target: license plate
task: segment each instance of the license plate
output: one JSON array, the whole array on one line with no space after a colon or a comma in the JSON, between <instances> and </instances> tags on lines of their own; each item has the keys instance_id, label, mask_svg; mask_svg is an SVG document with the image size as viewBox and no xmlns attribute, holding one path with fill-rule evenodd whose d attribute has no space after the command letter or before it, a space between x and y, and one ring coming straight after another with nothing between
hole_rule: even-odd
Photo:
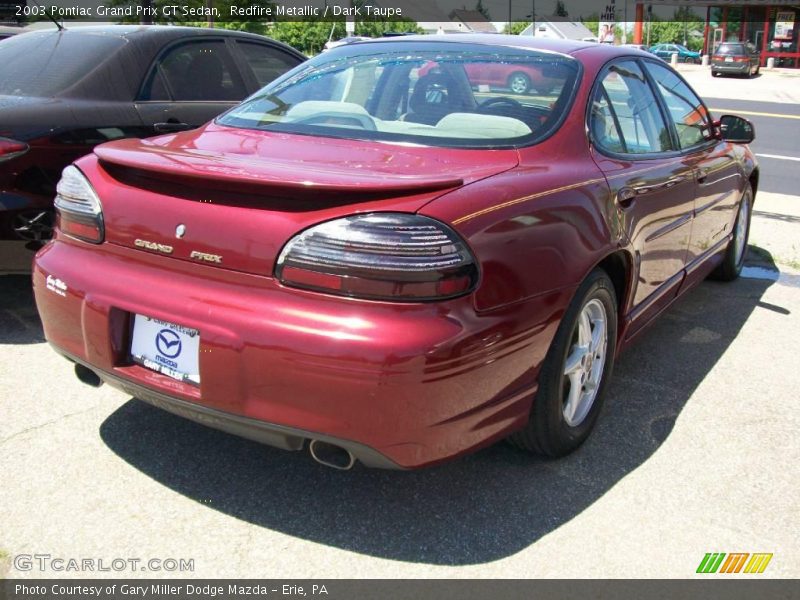
<instances>
[{"instance_id":1,"label":"license plate","mask_svg":"<svg viewBox=\"0 0 800 600\"><path fill-rule=\"evenodd\" d=\"M725 62L733 62L733 58L731 57L726 57L725 60Z\"/></svg>"},{"instance_id":2,"label":"license plate","mask_svg":"<svg viewBox=\"0 0 800 600\"><path fill-rule=\"evenodd\" d=\"M131 355L134 361L143 366L178 380L200 385L199 366L199 331L176 324L137 314L134 319L131 347Z\"/></svg>"}]
</instances>

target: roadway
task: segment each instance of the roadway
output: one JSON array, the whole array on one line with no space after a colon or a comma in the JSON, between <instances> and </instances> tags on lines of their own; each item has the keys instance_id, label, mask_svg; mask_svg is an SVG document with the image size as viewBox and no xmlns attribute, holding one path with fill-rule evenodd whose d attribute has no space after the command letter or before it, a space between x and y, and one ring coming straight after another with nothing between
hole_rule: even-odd
<instances>
[{"instance_id":1,"label":"roadway","mask_svg":"<svg viewBox=\"0 0 800 600\"><path fill-rule=\"evenodd\" d=\"M755 125L756 139L750 147L756 154L761 168L760 191L794 195L799 194L797 171L800 167L800 105L791 103L770 103L707 97L705 101L715 118L728 113L737 114L751 121Z\"/></svg>"}]
</instances>

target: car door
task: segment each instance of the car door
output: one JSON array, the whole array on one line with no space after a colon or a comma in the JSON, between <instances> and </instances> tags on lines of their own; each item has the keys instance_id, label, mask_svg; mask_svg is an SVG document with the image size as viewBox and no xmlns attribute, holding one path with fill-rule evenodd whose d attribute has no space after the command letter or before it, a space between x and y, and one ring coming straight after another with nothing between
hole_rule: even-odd
<instances>
[{"instance_id":1,"label":"car door","mask_svg":"<svg viewBox=\"0 0 800 600\"><path fill-rule=\"evenodd\" d=\"M143 121L149 125L168 123L159 128L159 132L195 128L207 122L238 103L248 94L245 83L226 40L222 37L210 39L204 35L202 39L185 39L168 45L155 60L140 92L136 107Z\"/></svg>"},{"instance_id":2,"label":"car door","mask_svg":"<svg viewBox=\"0 0 800 600\"><path fill-rule=\"evenodd\" d=\"M595 84L588 122L594 160L606 176L612 196L622 215L622 224L634 256L635 277L633 290L626 311L634 323L643 324L674 298L682 280L689 245L695 186L693 166L677 150L663 111L647 78L636 59L627 59L614 62L603 70ZM628 329L631 336L639 326L632 326Z\"/></svg>"},{"instance_id":3,"label":"car door","mask_svg":"<svg viewBox=\"0 0 800 600\"><path fill-rule=\"evenodd\" d=\"M644 61L645 67L650 74L664 104L684 159L692 166L696 188L691 235L687 259L687 271L691 274L710 255L718 251L726 242L732 227L741 187L741 175L732 145L717 139L708 110L700 99L682 79L672 69L652 61Z\"/></svg>"}]
</instances>

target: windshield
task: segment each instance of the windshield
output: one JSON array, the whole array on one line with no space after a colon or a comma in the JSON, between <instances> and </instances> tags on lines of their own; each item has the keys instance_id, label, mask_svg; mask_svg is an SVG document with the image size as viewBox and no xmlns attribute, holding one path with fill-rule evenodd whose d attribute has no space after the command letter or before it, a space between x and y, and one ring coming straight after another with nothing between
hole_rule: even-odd
<instances>
[{"instance_id":1,"label":"windshield","mask_svg":"<svg viewBox=\"0 0 800 600\"><path fill-rule=\"evenodd\" d=\"M125 43L123 39L113 36L73 34L69 32L38 32L14 36L0 44L0 94L28 96L51 96L63 91L78 81Z\"/></svg>"},{"instance_id":2,"label":"windshield","mask_svg":"<svg viewBox=\"0 0 800 600\"><path fill-rule=\"evenodd\" d=\"M536 50L461 43L404 41L360 44L332 50L302 65L218 119L223 125L311 135L449 146L490 147L525 145L537 142L553 132L568 108L579 74L579 62L564 55Z\"/></svg>"}]
</instances>

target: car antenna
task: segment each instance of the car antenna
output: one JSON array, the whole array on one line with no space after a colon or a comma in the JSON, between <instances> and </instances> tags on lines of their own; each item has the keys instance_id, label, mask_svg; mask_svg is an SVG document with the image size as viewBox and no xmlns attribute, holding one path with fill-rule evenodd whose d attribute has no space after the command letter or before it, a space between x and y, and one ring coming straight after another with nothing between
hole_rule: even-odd
<instances>
[{"instance_id":1,"label":"car antenna","mask_svg":"<svg viewBox=\"0 0 800 600\"><path fill-rule=\"evenodd\" d=\"M38 2L38 0L33 0L36 5L42 9L43 9L48 18L55 24L59 31L64 31L65 27L57 21L50 11L49 11Z\"/></svg>"}]
</instances>

